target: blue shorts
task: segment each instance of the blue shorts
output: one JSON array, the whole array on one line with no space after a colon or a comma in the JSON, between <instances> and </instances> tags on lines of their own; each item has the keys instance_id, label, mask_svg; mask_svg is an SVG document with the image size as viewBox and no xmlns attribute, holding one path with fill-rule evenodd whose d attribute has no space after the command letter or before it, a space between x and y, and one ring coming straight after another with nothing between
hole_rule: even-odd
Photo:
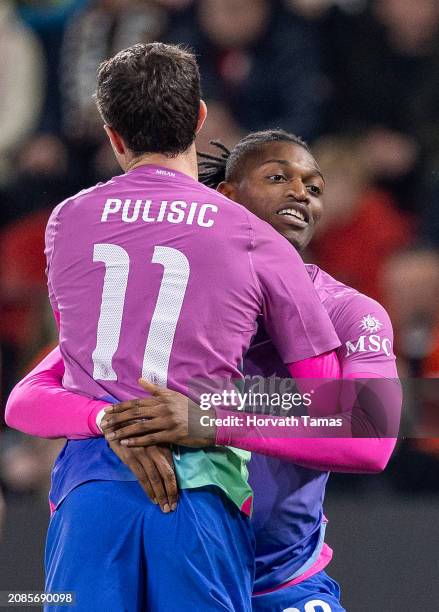
<instances>
[{"instance_id":1,"label":"blue shorts","mask_svg":"<svg viewBox=\"0 0 439 612\"><path fill-rule=\"evenodd\" d=\"M256 595L252 597L253 607L253 612L346 612L340 602L340 589L338 584L323 571L296 585L288 587L263 595Z\"/></svg>"},{"instance_id":2,"label":"blue shorts","mask_svg":"<svg viewBox=\"0 0 439 612\"><path fill-rule=\"evenodd\" d=\"M181 491L176 511L169 514L162 513L159 507L150 502L137 482L105 481L92 481L79 486L69 493L51 517L46 546L46 592L70 591L76 594L75 612L161 612L175 610L191 612L198 610L229 612L251 612L251 593L254 571L254 542L249 520L215 486ZM65 612L67 608L51 605L44 610Z\"/></svg>"}]
</instances>

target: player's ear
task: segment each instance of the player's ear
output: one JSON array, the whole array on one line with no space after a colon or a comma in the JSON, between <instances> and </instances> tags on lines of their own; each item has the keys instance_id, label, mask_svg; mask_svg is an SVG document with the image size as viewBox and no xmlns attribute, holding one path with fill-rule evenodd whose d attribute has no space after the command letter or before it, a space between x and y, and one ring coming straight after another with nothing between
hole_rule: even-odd
<instances>
[{"instance_id":1,"label":"player's ear","mask_svg":"<svg viewBox=\"0 0 439 612\"><path fill-rule=\"evenodd\" d=\"M198 118L196 130L196 134L200 133L199 132L202 128L206 119L207 115L207 108L206 104L204 100L200 100L200 102Z\"/></svg>"},{"instance_id":2,"label":"player's ear","mask_svg":"<svg viewBox=\"0 0 439 612\"><path fill-rule=\"evenodd\" d=\"M236 192L236 188L234 184L230 182L224 181L217 186L217 191L218 191L223 195L232 200L237 201Z\"/></svg>"},{"instance_id":3,"label":"player's ear","mask_svg":"<svg viewBox=\"0 0 439 612\"><path fill-rule=\"evenodd\" d=\"M118 133L111 127L107 125L104 125L104 129L109 139L114 152L116 156L123 156L126 152L126 148L124 143L122 139Z\"/></svg>"}]
</instances>

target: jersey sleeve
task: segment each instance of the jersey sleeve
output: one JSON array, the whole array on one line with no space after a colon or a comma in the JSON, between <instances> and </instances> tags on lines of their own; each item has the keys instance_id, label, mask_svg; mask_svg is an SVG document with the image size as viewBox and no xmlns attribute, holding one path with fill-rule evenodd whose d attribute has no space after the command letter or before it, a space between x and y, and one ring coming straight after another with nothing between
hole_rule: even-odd
<instances>
[{"instance_id":1,"label":"jersey sleeve","mask_svg":"<svg viewBox=\"0 0 439 612\"><path fill-rule=\"evenodd\" d=\"M390 319L385 309L376 301L364 295L357 294L351 300L341 303L340 308L333 312L333 317L341 343L338 353L343 378L358 377L362 373L366 379L368 373L385 378L397 379L396 359L393 350L393 331Z\"/></svg>"},{"instance_id":2,"label":"jersey sleeve","mask_svg":"<svg viewBox=\"0 0 439 612\"><path fill-rule=\"evenodd\" d=\"M247 428L243 428L238 432L236 428L222 426L217 428L216 439L216 445L230 446L272 457L310 469L346 473L377 473L384 470L391 456L396 444L396 438L360 438L304 437L311 429L302 427L297 433L300 437L288 438L268 437L263 427L252 426ZM223 418L233 413L216 409L217 416Z\"/></svg>"},{"instance_id":3,"label":"jersey sleeve","mask_svg":"<svg viewBox=\"0 0 439 612\"><path fill-rule=\"evenodd\" d=\"M319 299L303 262L296 250L268 224L259 220L252 220L253 233L253 247L249 252L252 267L262 295L264 316L266 329L284 363L289 364L329 352L341 345L328 314Z\"/></svg>"},{"instance_id":4,"label":"jersey sleeve","mask_svg":"<svg viewBox=\"0 0 439 612\"><path fill-rule=\"evenodd\" d=\"M44 359L21 381L14 388L11 393L6 406L5 419L8 426L30 435L46 438L55 438L64 437L72 439L80 439L102 435L96 423L96 416L109 404L99 400L94 400L84 396L65 390L62 385L64 370L64 363L58 346Z\"/></svg>"}]
</instances>

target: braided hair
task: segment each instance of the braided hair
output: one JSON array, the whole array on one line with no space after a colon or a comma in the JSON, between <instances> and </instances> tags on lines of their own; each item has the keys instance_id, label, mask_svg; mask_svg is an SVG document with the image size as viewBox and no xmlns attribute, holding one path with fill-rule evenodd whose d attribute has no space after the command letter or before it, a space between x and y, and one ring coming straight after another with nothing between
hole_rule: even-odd
<instances>
[{"instance_id":1,"label":"braided hair","mask_svg":"<svg viewBox=\"0 0 439 612\"><path fill-rule=\"evenodd\" d=\"M295 144L301 146L310 154L310 149L304 140L297 136L280 129L261 131L251 133L243 138L230 150L224 144L217 140L210 141L210 144L216 147L219 151L218 155L201 152L197 153L201 160L198 164L199 170L199 181L209 187L216 189L219 184L224 181L230 181L239 178L240 172L242 168L242 160L248 155L257 152L263 145L273 142L285 142Z\"/></svg>"}]
</instances>

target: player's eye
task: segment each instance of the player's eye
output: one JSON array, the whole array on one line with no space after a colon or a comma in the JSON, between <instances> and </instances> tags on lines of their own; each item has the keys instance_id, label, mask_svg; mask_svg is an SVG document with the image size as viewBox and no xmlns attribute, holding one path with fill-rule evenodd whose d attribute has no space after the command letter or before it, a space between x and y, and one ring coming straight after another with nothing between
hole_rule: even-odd
<instances>
[{"instance_id":1,"label":"player's eye","mask_svg":"<svg viewBox=\"0 0 439 612\"><path fill-rule=\"evenodd\" d=\"M315 196L318 196L322 194L322 189L316 185L308 185L307 188L308 192Z\"/></svg>"},{"instance_id":2,"label":"player's eye","mask_svg":"<svg viewBox=\"0 0 439 612\"><path fill-rule=\"evenodd\" d=\"M274 174L276 175L271 175L267 177L271 182L273 182L277 183L286 181L286 177L284 175L280 174Z\"/></svg>"}]
</instances>

